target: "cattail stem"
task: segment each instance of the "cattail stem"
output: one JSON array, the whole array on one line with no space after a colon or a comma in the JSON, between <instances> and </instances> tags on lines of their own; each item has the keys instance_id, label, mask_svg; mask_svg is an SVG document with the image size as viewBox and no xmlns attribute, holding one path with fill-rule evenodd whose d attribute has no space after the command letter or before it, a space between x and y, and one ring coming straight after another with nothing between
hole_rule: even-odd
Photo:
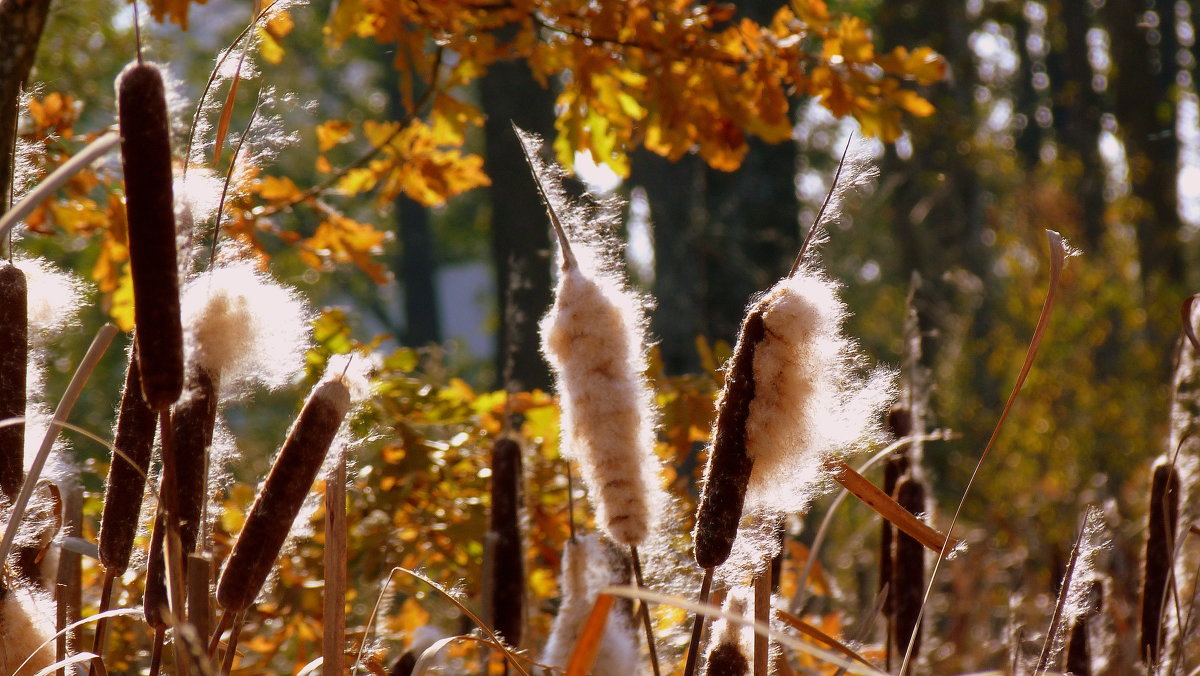
<instances>
[{"instance_id":1,"label":"cattail stem","mask_svg":"<svg viewBox=\"0 0 1200 676\"><path fill-rule=\"evenodd\" d=\"M228 629L235 618L236 613L225 609L221 614L220 619L216 628L212 635L207 647L207 653L210 658L215 656L220 642L221 635Z\"/></svg>"},{"instance_id":2,"label":"cattail stem","mask_svg":"<svg viewBox=\"0 0 1200 676\"><path fill-rule=\"evenodd\" d=\"M771 566L767 565L764 571L754 579L754 613L756 621L769 626L771 622L772 614L771 598L772 578ZM768 676L770 660L770 639L756 632L754 636L753 670L754 676Z\"/></svg>"},{"instance_id":3,"label":"cattail stem","mask_svg":"<svg viewBox=\"0 0 1200 676\"><path fill-rule=\"evenodd\" d=\"M115 573L106 570L101 593L98 614L102 615L111 608L111 597L115 581ZM96 624L92 652L102 659L104 654L106 640L107 618L101 617Z\"/></svg>"},{"instance_id":4,"label":"cattail stem","mask_svg":"<svg viewBox=\"0 0 1200 676\"><path fill-rule=\"evenodd\" d=\"M227 647L218 676L227 676L231 673L234 660L236 656L237 647L239 639L245 620L246 611L238 612L232 627Z\"/></svg>"},{"instance_id":5,"label":"cattail stem","mask_svg":"<svg viewBox=\"0 0 1200 676\"><path fill-rule=\"evenodd\" d=\"M24 470L24 447L26 403L26 389L28 357L28 288L25 274L15 264L0 262L0 425L0 486L0 490L9 501L15 500L22 487ZM9 422L20 418L22 422Z\"/></svg>"},{"instance_id":6,"label":"cattail stem","mask_svg":"<svg viewBox=\"0 0 1200 676\"><path fill-rule=\"evenodd\" d=\"M156 627L151 652L151 661L149 669L149 676L158 676L161 669L161 663L163 650L165 642L165 636L166 626L161 627Z\"/></svg>"},{"instance_id":7,"label":"cattail stem","mask_svg":"<svg viewBox=\"0 0 1200 676\"><path fill-rule=\"evenodd\" d=\"M660 671L653 628L648 606L645 600L639 600L641 618L644 626L651 665L655 676L660 676ZM646 589L643 577L640 560L636 546L630 545L630 554L637 587L641 589Z\"/></svg>"},{"instance_id":8,"label":"cattail stem","mask_svg":"<svg viewBox=\"0 0 1200 676\"><path fill-rule=\"evenodd\" d=\"M203 554L188 554L186 570L187 584L187 607L188 619L201 641L209 635L211 610L210 601L211 561Z\"/></svg>"},{"instance_id":9,"label":"cattail stem","mask_svg":"<svg viewBox=\"0 0 1200 676\"><path fill-rule=\"evenodd\" d=\"M695 617L688 649L683 676L694 676L698 665L700 648L705 622L705 616L698 613ZM697 603L708 604L714 575L714 567L705 568Z\"/></svg>"},{"instance_id":10,"label":"cattail stem","mask_svg":"<svg viewBox=\"0 0 1200 676\"><path fill-rule=\"evenodd\" d=\"M325 576L323 607L323 656L322 675L327 676L345 676L344 662L346 618L347 558L346 460L344 451L339 457L331 477L326 485L325 505L326 509L324 562Z\"/></svg>"}]
</instances>

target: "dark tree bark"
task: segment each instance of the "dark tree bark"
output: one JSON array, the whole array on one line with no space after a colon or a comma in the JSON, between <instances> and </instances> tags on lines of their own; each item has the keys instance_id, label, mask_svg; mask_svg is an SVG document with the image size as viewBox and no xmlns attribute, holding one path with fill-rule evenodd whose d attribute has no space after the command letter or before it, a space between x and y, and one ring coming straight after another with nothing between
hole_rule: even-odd
<instances>
[{"instance_id":1,"label":"dark tree bark","mask_svg":"<svg viewBox=\"0 0 1200 676\"><path fill-rule=\"evenodd\" d=\"M1093 72L1088 57L1087 33L1092 23L1090 5L1085 2L1055 0L1050 4L1047 26L1050 36L1049 72L1053 95L1053 118L1060 151L1060 159L1068 161L1070 167L1077 168L1067 191L1077 202L1084 248L1094 250L1099 246L1103 233L1105 169L1098 148L1101 129L1102 99L1092 86Z\"/></svg>"},{"instance_id":2,"label":"dark tree bark","mask_svg":"<svg viewBox=\"0 0 1200 676\"><path fill-rule=\"evenodd\" d=\"M13 152L19 108L19 92L29 76L48 12L50 0L0 0L0 81L0 215L8 209L14 164Z\"/></svg>"},{"instance_id":3,"label":"dark tree bark","mask_svg":"<svg viewBox=\"0 0 1200 676\"><path fill-rule=\"evenodd\" d=\"M1176 284L1183 276L1183 259L1180 249L1176 186L1179 146L1175 133L1176 107L1174 79L1179 70L1175 59L1175 23L1171 3L1162 2L1157 27L1146 21L1145 12L1151 8L1141 0L1105 4L1105 22L1109 33L1114 70L1112 85L1117 118L1128 161L1130 186L1135 203L1135 226L1137 230L1142 277L1152 290L1158 280Z\"/></svg>"},{"instance_id":4,"label":"dark tree bark","mask_svg":"<svg viewBox=\"0 0 1200 676\"><path fill-rule=\"evenodd\" d=\"M492 256L498 290L500 325L498 332L497 377L502 379L509 359L514 385L522 389L549 388L551 380L539 348L538 321L552 303L551 253L550 230L545 208L541 201L510 123L548 138L553 130L554 113L552 94L534 80L526 64L522 62L500 62L491 66L481 85L485 122L486 155L485 169L491 181L492 227Z\"/></svg>"},{"instance_id":5,"label":"dark tree bark","mask_svg":"<svg viewBox=\"0 0 1200 676\"><path fill-rule=\"evenodd\" d=\"M1024 165L1028 169L1036 166L1040 161L1040 152L1044 136L1043 131L1036 118L1037 108L1042 105L1042 97L1034 85L1034 77L1044 70L1045 64L1040 60L1036 59L1027 46L1030 35L1030 23L1023 13L1024 2L1018 1L1013 3L1008 19L1014 27L1014 38L1020 62L1019 80L1016 84L1016 113L1021 115L1024 120L1024 126L1015 131L1015 148Z\"/></svg>"},{"instance_id":6,"label":"dark tree bark","mask_svg":"<svg viewBox=\"0 0 1200 676\"><path fill-rule=\"evenodd\" d=\"M696 373L700 366L694 339L705 334L702 311L707 292L709 271L705 261L697 255L703 245L703 208L698 197L702 193L703 165L697 156L688 154L675 163L648 151L642 150L633 154L630 183L645 189L653 228L655 261L654 292L657 304L652 321L652 333L660 340L659 347L665 370L671 374Z\"/></svg>"}]
</instances>

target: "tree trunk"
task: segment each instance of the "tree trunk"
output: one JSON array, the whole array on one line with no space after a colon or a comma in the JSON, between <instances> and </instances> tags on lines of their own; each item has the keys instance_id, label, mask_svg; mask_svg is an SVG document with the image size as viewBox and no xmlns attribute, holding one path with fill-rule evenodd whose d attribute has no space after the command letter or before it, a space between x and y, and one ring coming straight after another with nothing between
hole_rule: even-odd
<instances>
[{"instance_id":1,"label":"tree trunk","mask_svg":"<svg viewBox=\"0 0 1200 676\"><path fill-rule=\"evenodd\" d=\"M552 303L551 255L550 228L545 207L541 202L511 123L547 138L553 132L553 95L534 80L526 64L522 62L499 62L492 65L481 83L483 107L487 116L485 124L486 155L485 168L491 182L492 257L499 299L499 320L496 378L503 379L506 372L510 373L516 387L549 389L551 379L539 347L538 321Z\"/></svg>"},{"instance_id":2,"label":"tree trunk","mask_svg":"<svg viewBox=\"0 0 1200 676\"><path fill-rule=\"evenodd\" d=\"M19 111L19 93L30 73L49 9L50 0L0 0L0 97L0 214L7 210L11 191L14 166L13 152Z\"/></svg>"}]
</instances>

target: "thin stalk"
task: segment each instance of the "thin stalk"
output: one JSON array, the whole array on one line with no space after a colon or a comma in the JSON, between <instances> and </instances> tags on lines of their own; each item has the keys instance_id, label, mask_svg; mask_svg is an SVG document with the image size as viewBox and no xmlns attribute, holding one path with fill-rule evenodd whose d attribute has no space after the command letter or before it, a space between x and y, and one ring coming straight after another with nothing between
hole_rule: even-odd
<instances>
[{"instance_id":1,"label":"thin stalk","mask_svg":"<svg viewBox=\"0 0 1200 676\"><path fill-rule=\"evenodd\" d=\"M215 656L220 641L220 637L230 626L235 617L236 613L226 609L222 613L221 617L215 630L211 637L207 648L207 652L210 658Z\"/></svg>"},{"instance_id":2,"label":"thin stalk","mask_svg":"<svg viewBox=\"0 0 1200 676\"><path fill-rule=\"evenodd\" d=\"M155 629L155 634L151 654L151 663L149 669L149 676L159 676L161 668L162 653L165 641L165 627L160 627Z\"/></svg>"},{"instance_id":3,"label":"thin stalk","mask_svg":"<svg viewBox=\"0 0 1200 676\"><path fill-rule=\"evenodd\" d=\"M698 663L698 657L700 649L700 644L704 628L705 616L698 613L694 619L692 632L685 664L684 676L694 676ZM714 573L714 568L710 567L705 569L698 600L699 604L708 604Z\"/></svg>"},{"instance_id":4,"label":"thin stalk","mask_svg":"<svg viewBox=\"0 0 1200 676\"><path fill-rule=\"evenodd\" d=\"M799 269L803 261L804 257L815 234L821 226L821 221L833 196L853 138L852 132L847 141L840 159L835 175L821 207L803 242L792 267L789 272L788 277L793 277Z\"/></svg>"},{"instance_id":5,"label":"thin stalk","mask_svg":"<svg viewBox=\"0 0 1200 676\"><path fill-rule=\"evenodd\" d=\"M111 597L115 580L115 574L111 571L106 571L103 583L98 613L102 615L111 608ZM102 659L104 654L107 623L107 618L103 617L96 623L92 652Z\"/></svg>"},{"instance_id":6,"label":"thin stalk","mask_svg":"<svg viewBox=\"0 0 1200 676\"><path fill-rule=\"evenodd\" d=\"M235 659L239 637L245 621L246 610L238 613L231 632L227 648L219 672L219 676L226 676L231 673L234 659Z\"/></svg>"},{"instance_id":7,"label":"thin stalk","mask_svg":"<svg viewBox=\"0 0 1200 676\"><path fill-rule=\"evenodd\" d=\"M660 671L655 640L648 605L644 600L639 600L640 612L645 631L651 664L655 676L661 676ZM630 545L630 552L637 585L639 589L647 589L644 583L640 559L636 546Z\"/></svg>"},{"instance_id":8,"label":"thin stalk","mask_svg":"<svg viewBox=\"0 0 1200 676\"><path fill-rule=\"evenodd\" d=\"M772 574L770 564L763 573L757 576L754 581L754 613L756 621L769 626L771 619L771 604ZM768 676L770 640L769 636L756 633L754 637L753 668L753 676Z\"/></svg>"},{"instance_id":9,"label":"thin stalk","mask_svg":"<svg viewBox=\"0 0 1200 676\"><path fill-rule=\"evenodd\" d=\"M23 219L41 203L69 181L73 176L110 151L118 144L120 138L117 132L110 131L100 136L43 180L0 218L0 238L9 235L19 221Z\"/></svg>"}]
</instances>

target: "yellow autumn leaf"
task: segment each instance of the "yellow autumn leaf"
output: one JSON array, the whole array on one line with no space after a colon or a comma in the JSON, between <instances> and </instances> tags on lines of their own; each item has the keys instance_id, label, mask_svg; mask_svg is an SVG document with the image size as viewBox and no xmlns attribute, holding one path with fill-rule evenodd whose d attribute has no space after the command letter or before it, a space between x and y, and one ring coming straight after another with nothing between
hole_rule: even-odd
<instances>
[{"instance_id":1,"label":"yellow autumn leaf","mask_svg":"<svg viewBox=\"0 0 1200 676\"><path fill-rule=\"evenodd\" d=\"M290 178L286 177L268 176L260 178L257 185L257 191L262 198L268 200L286 200L291 199L300 194L300 190Z\"/></svg>"},{"instance_id":2,"label":"yellow autumn leaf","mask_svg":"<svg viewBox=\"0 0 1200 676\"><path fill-rule=\"evenodd\" d=\"M321 153L326 152L339 144L347 141L352 128L350 122L335 120L329 120L321 124L316 127L316 132L318 143L318 148Z\"/></svg>"},{"instance_id":3,"label":"yellow autumn leaf","mask_svg":"<svg viewBox=\"0 0 1200 676\"><path fill-rule=\"evenodd\" d=\"M117 286L111 296L109 314L112 319L122 331L132 331L134 327L134 304L132 278L129 264L124 264Z\"/></svg>"},{"instance_id":4,"label":"yellow autumn leaf","mask_svg":"<svg viewBox=\"0 0 1200 676\"><path fill-rule=\"evenodd\" d=\"M276 65L281 63L285 54L285 51L278 39L263 27L258 27L256 30L259 52L263 59L269 63Z\"/></svg>"}]
</instances>

